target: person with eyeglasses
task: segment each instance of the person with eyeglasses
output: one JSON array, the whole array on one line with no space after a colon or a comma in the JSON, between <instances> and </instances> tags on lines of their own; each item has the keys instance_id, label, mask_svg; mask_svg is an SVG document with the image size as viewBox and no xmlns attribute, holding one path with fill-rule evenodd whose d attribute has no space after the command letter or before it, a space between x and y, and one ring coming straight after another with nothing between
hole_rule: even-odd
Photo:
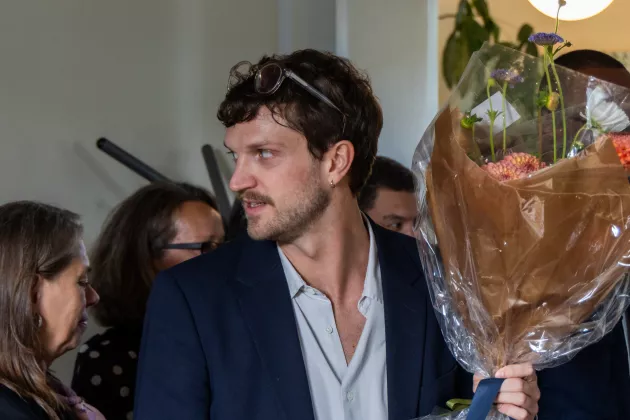
<instances>
[{"instance_id":1,"label":"person with eyeglasses","mask_svg":"<svg viewBox=\"0 0 630 420\"><path fill-rule=\"evenodd\" d=\"M93 287L101 293L101 299L91 312L100 325L108 329L103 333L95 335L79 348L71 387L85 397L109 419L131 419L133 415L134 390L141 334L147 300L155 277L158 272L192 258L215 250L224 241L224 226L214 198L204 189L188 184L154 183L139 189L113 209L105 223L91 253L91 278Z\"/></svg>"}]
</instances>

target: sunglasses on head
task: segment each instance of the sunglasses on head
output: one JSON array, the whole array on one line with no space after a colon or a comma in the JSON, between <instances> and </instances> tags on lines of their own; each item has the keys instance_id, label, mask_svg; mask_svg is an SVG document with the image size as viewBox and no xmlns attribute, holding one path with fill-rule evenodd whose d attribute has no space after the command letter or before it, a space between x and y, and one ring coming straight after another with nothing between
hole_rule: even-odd
<instances>
[{"instance_id":1,"label":"sunglasses on head","mask_svg":"<svg viewBox=\"0 0 630 420\"><path fill-rule=\"evenodd\" d=\"M286 78L291 79L303 88L313 96L339 112L342 116L343 122L343 128L342 133L345 131L346 115L326 96L291 70L286 68L277 62L269 62L256 69L249 61L241 61L231 68L228 86L228 91L234 86L243 81L245 75L251 75L252 70L254 70L254 88L257 93L263 95L272 95L278 90Z\"/></svg>"},{"instance_id":2,"label":"sunglasses on head","mask_svg":"<svg viewBox=\"0 0 630 420\"><path fill-rule=\"evenodd\" d=\"M168 244L162 248L165 249L173 249L192 250L196 250L202 253L206 253L211 252L217 249L221 244L221 243L213 241L205 241L207 242L184 243L180 243Z\"/></svg>"}]
</instances>

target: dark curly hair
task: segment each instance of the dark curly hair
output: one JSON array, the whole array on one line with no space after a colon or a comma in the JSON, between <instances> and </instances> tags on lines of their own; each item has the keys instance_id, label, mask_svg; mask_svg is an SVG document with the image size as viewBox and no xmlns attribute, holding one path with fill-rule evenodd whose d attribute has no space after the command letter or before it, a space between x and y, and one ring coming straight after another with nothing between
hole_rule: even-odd
<instances>
[{"instance_id":1,"label":"dark curly hair","mask_svg":"<svg viewBox=\"0 0 630 420\"><path fill-rule=\"evenodd\" d=\"M307 140L310 153L319 160L332 145L341 140L348 140L354 145L355 155L349 174L349 183L352 193L356 195L368 177L376 155L379 135L382 128L383 119L381 107L373 93L368 76L356 69L349 60L331 54L310 49L305 49L286 55L265 56L247 72L230 76L235 80L218 110L217 117L227 127L253 120L261 108L266 107L276 116L280 117L286 121L287 126L304 135ZM286 79L276 92L270 95L256 93L254 80L256 70L268 62L275 62L292 71L326 96L342 111L343 115L338 111L314 96L293 80Z\"/></svg>"},{"instance_id":2,"label":"dark curly hair","mask_svg":"<svg viewBox=\"0 0 630 420\"><path fill-rule=\"evenodd\" d=\"M372 209L375 203L379 188L384 188L399 192L414 192L414 175L412 171L393 159L382 156L377 156L373 166L371 174L359 195L359 207L364 211L368 211Z\"/></svg>"}]
</instances>

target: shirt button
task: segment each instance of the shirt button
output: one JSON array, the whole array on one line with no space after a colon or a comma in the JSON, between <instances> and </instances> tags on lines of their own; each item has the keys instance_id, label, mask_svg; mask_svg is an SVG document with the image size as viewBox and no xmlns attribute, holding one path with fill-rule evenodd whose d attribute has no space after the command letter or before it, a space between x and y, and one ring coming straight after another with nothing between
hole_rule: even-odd
<instances>
[{"instance_id":1,"label":"shirt button","mask_svg":"<svg viewBox=\"0 0 630 420\"><path fill-rule=\"evenodd\" d=\"M309 294L313 295L317 294L316 293L315 289L309 287L307 290Z\"/></svg>"},{"instance_id":2,"label":"shirt button","mask_svg":"<svg viewBox=\"0 0 630 420\"><path fill-rule=\"evenodd\" d=\"M333 332L333 328L331 326L327 326L326 328L326 332L330 334L334 333Z\"/></svg>"},{"instance_id":3,"label":"shirt button","mask_svg":"<svg viewBox=\"0 0 630 420\"><path fill-rule=\"evenodd\" d=\"M349 391L346 395L347 400L349 401L353 401L355 396L353 391Z\"/></svg>"}]
</instances>

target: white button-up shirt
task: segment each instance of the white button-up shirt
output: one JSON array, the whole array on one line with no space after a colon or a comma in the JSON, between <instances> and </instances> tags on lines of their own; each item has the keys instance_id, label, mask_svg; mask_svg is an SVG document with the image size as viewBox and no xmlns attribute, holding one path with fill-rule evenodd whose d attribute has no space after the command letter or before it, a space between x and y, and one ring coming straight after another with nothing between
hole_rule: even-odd
<instances>
[{"instance_id":1,"label":"white button-up shirt","mask_svg":"<svg viewBox=\"0 0 630 420\"><path fill-rule=\"evenodd\" d=\"M382 284L375 239L371 226L367 223L370 239L369 258L363 292L358 304L358 310L367 319L355 352L348 366L336 326L331 302L323 293L307 285L281 250L278 249L292 299L299 337L314 408L315 420L382 420L388 417L387 408L386 344Z\"/></svg>"}]
</instances>

